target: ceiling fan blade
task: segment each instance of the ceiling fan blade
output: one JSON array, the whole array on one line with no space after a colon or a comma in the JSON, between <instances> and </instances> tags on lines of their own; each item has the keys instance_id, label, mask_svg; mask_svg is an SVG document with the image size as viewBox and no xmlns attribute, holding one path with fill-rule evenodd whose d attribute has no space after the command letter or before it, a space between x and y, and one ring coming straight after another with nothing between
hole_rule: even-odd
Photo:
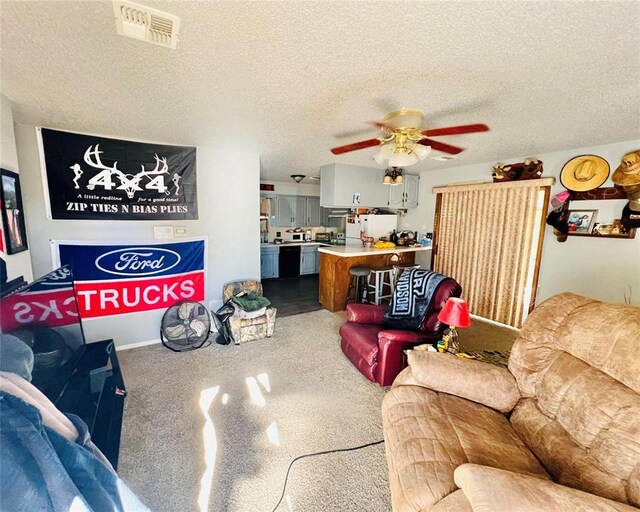
<instances>
[{"instance_id":1,"label":"ceiling fan blade","mask_svg":"<svg viewBox=\"0 0 640 512\"><path fill-rule=\"evenodd\" d=\"M430 146L434 150L450 154L458 154L464 151L464 148L457 147L427 138L423 139L418 142L423 145Z\"/></svg>"},{"instance_id":2,"label":"ceiling fan blade","mask_svg":"<svg viewBox=\"0 0 640 512\"><path fill-rule=\"evenodd\" d=\"M430 137L435 136L454 135L480 132L489 131L489 127L484 124L472 124L468 125L455 126L442 128L427 129L422 131L422 134Z\"/></svg>"},{"instance_id":3,"label":"ceiling fan blade","mask_svg":"<svg viewBox=\"0 0 640 512\"><path fill-rule=\"evenodd\" d=\"M365 134L373 131L371 127L367 127L365 128L360 128L336 133L332 136L337 139L352 137Z\"/></svg>"},{"instance_id":4,"label":"ceiling fan blade","mask_svg":"<svg viewBox=\"0 0 640 512\"><path fill-rule=\"evenodd\" d=\"M439 109L432 110L428 110L427 117L430 125L435 123L438 119L445 118L455 114L465 114L477 111L493 104L494 100L489 97L479 98L465 102L461 102L451 106Z\"/></svg>"},{"instance_id":5,"label":"ceiling fan blade","mask_svg":"<svg viewBox=\"0 0 640 512\"><path fill-rule=\"evenodd\" d=\"M331 152L335 155L337 155L353 151L375 146L379 145L380 141L377 139L370 139L368 140L362 141L342 146L336 147L331 149Z\"/></svg>"}]
</instances>

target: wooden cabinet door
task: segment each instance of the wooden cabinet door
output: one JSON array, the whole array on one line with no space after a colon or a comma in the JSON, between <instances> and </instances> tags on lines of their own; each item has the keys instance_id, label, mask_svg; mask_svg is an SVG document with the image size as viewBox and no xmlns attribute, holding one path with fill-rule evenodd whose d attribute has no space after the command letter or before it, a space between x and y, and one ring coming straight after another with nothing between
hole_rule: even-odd
<instances>
[{"instance_id":1,"label":"wooden cabinet door","mask_svg":"<svg viewBox=\"0 0 640 512\"><path fill-rule=\"evenodd\" d=\"M389 189L389 195L388 206L392 208L404 208L404 185L386 185Z\"/></svg>"},{"instance_id":2,"label":"wooden cabinet door","mask_svg":"<svg viewBox=\"0 0 640 512\"><path fill-rule=\"evenodd\" d=\"M307 226L307 198L300 196L290 196L291 201L293 218L292 226L296 227Z\"/></svg>"},{"instance_id":3,"label":"wooden cabinet door","mask_svg":"<svg viewBox=\"0 0 640 512\"><path fill-rule=\"evenodd\" d=\"M277 252L268 252L270 253L261 252L261 279L274 278L278 278L278 264L279 260Z\"/></svg>"},{"instance_id":4,"label":"wooden cabinet door","mask_svg":"<svg viewBox=\"0 0 640 512\"><path fill-rule=\"evenodd\" d=\"M320 197L307 197L307 219L306 226L311 226L316 227L322 225L320 206Z\"/></svg>"},{"instance_id":5,"label":"wooden cabinet door","mask_svg":"<svg viewBox=\"0 0 640 512\"><path fill-rule=\"evenodd\" d=\"M419 175L404 175L404 208L415 208L418 206L419 188ZM393 188L400 188L398 187L390 187Z\"/></svg>"},{"instance_id":6,"label":"wooden cabinet door","mask_svg":"<svg viewBox=\"0 0 640 512\"><path fill-rule=\"evenodd\" d=\"M282 196L277 196L276 205L277 205L276 209L277 211L276 215L277 227L290 227L294 226L294 214L292 202L292 197L290 196L280 195Z\"/></svg>"}]
</instances>

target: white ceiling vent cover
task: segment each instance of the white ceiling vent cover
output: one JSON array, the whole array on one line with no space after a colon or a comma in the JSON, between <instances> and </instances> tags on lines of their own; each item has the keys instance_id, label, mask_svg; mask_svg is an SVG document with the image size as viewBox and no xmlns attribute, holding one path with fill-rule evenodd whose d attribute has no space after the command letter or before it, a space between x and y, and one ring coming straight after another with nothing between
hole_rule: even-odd
<instances>
[{"instance_id":1,"label":"white ceiling vent cover","mask_svg":"<svg viewBox=\"0 0 640 512\"><path fill-rule=\"evenodd\" d=\"M113 4L117 30L117 34L174 49L176 48L180 24L180 19L176 16L126 0L114 0Z\"/></svg>"}]
</instances>

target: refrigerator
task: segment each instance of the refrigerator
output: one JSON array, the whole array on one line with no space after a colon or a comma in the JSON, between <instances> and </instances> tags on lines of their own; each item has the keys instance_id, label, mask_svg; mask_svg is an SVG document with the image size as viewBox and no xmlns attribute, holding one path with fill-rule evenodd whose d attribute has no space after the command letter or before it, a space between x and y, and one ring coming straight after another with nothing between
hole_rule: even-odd
<instances>
[{"instance_id":1,"label":"refrigerator","mask_svg":"<svg viewBox=\"0 0 640 512\"><path fill-rule=\"evenodd\" d=\"M355 245L361 245L360 232L363 231L369 236L374 237L376 240L381 237L389 237L392 231L397 229L398 218L396 214L380 214L378 215L358 215L347 220L346 229L346 245L354 246Z\"/></svg>"}]
</instances>

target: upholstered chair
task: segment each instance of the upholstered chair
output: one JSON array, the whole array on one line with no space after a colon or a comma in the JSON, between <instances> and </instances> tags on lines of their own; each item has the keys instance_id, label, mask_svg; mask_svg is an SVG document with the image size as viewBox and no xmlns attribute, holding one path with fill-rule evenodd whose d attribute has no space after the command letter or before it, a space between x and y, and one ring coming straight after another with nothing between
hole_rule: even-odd
<instances>
[{"instance_id":1,"label":"upholstered chair","mask_svg":"<svg viewBox=\"0 0 640 512\"><path fill-rule=\"evenodd\" d=\"M424 343L437 343L447 326L438 321L437 315L450 297L461 297L461 287L453 278L445 278L436 291L428 311L418 331L406 331L387 328L384 323L384 317L387 307L382 305L362 304L347 304L347 322L341 325L339 332L341 337L341 347L344 354L365 377L381 386L390 386L397 375L406 365L405 350Z\"/></svg>"},{"instance_id":2,"label":"upholstered chair","mask_svg":"<svg viewBox=\"0 0 640 512\"><path fill-rule=\"evenodd\" d=\"M399 374L383 401L382 412L393 512L548 511L639 511L640 499L640 307L607 303L565 292L540 304L528 317L511 352L507 369L490 364L441 353L410 351L408 368Z\"/></svg>"},{"instance_id":3,"label":"upholstered chair","mask_svg":"<svg viewBox=\"0 0 640 512\"><path fill-rule=\"evenodd\" d=\"M244 318L234 315L229 318L229 324L235 344L261 339L272 336L274 331L277 309L271 306L266 308L265 314L255 318ZM224 303L240 292L253 292L259 295L263 295L263 289L260 281L250 280L244 280L226 284L223 289L223 297Z\"/></svg>"}]
</instances>

